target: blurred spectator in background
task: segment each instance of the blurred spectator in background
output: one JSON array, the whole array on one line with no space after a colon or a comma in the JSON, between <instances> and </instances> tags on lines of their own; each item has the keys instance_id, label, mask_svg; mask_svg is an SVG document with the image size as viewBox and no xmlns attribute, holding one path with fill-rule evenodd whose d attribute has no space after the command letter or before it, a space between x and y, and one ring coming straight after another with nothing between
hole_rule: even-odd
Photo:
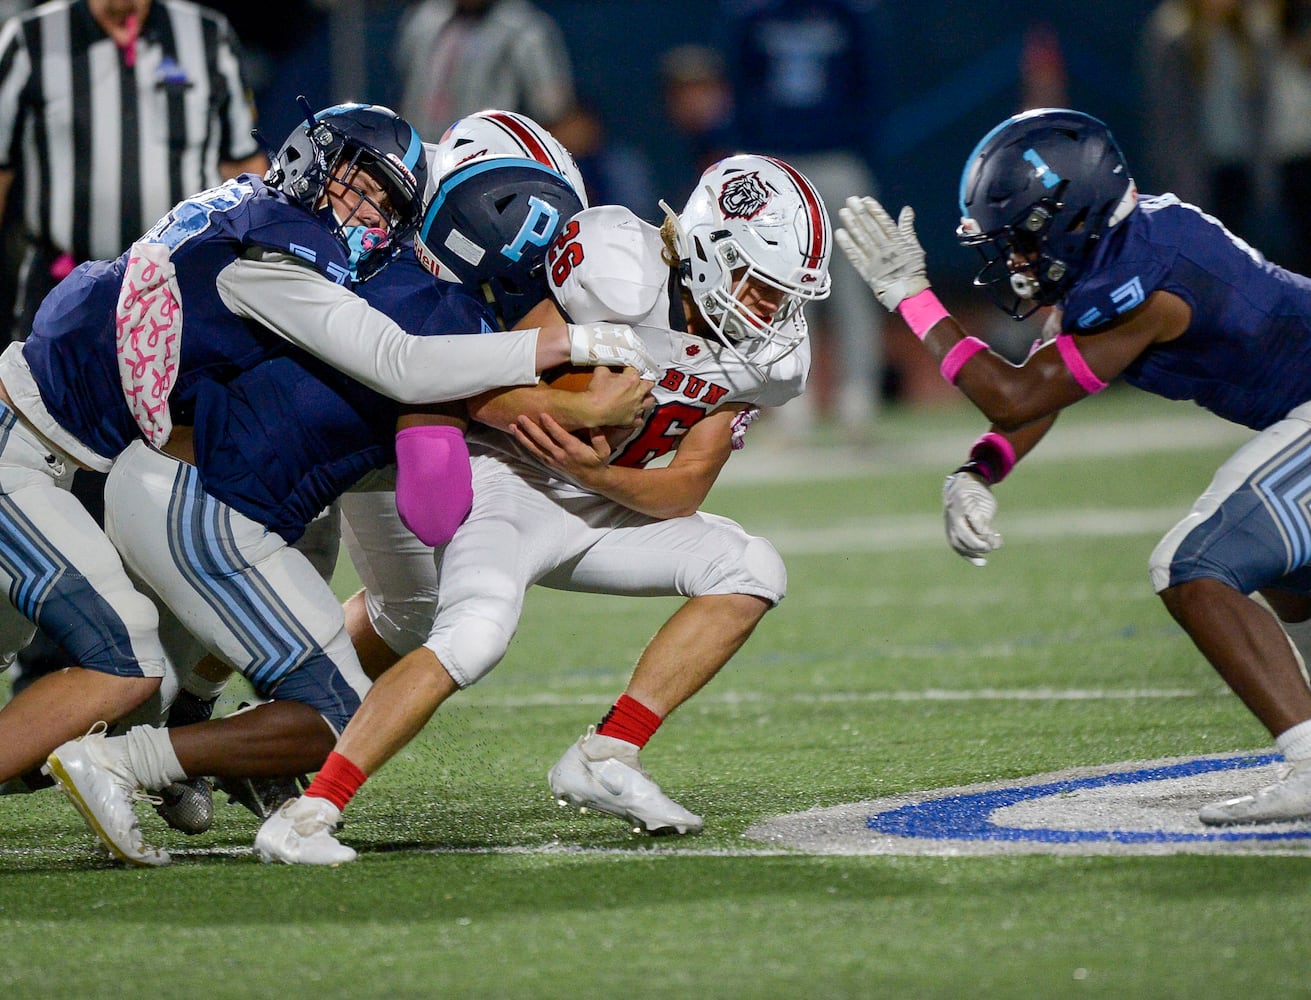
<instances>
[{"instance_id":1,"label":"blurred spectator in background","mask_svg":"<svg viewBox=\"0 0 1311 1000\"><path fill-rule=\"evenodd\" d=\"M240 72L235 39L223 15L182 0L55 0L8 20L0 30L0 212L6 208L11 191L21 191L25 253L9 296L13 304L12 340L26 339L35 311L48 291L81 261L115 258L180 200L247 170L262 173L268 162L251 135L255 115ZM15 692L41 674L70 665L66 654L40 632L19 656ZM79 470L72 490L98 518L103 510L103 475Z\"/></svg>"},{"instance_id":2,"label":"blurred spectator in background","mask_svg":"<svg viewBox=\"0 0 1311 1000\"><path fill-rule=\"evenodd\" d=\"M630 145L614 141L609 133L599 110L587 100L580 98L551 131L573 155L583 178L590 203L598 205L621 205L646 221L658 221L664 217L658 207L650 164L642 152Z\"/></svg>"},{"instance_id":3,"label":"blurred spectator in background","mask_svg":"<svg viewBox=\"0 0 1311 1000\"><path fill-rule=\"evenodd\" d=\"M239 40L242 76L252 92L262 131L268 135L285 135L303 119L295 103L297 95L305 95L313 107L325 107L341 99L373 100L373 96L358 93L342 94L331 84L332 64L325 54L332 52L329 11L338 0L277 0L276 17L270 15L270 0L195 0L223 14Z\"/></svg>"},{"instance_id":4,"label":"blurred spectator in background","mask_svg":"<svg viewBox=\"0 0 1311 1000\"><path fill-rule=\"evenodd\" d=\"M20 264L25 254L27 242L21 222L21 184L15 183L0 215L0 301L0 315L7 331L8 319L12 314ZM0 0L0 23L34 6L34 0ZM1 343L5 335L0 335Z\"/></svg>"},{"instance_id":5,"label":"blurred spectator in background","mask_svg":"<svg viewBox=\"0 0 1311 1000\"><path fill-rule=\"evenodd\" d=\"M812 180L831 213L835 214L848 196L874 194L876 184L868 163L885 115L886 87L878 75L883 65L875 19L876 0L724 0L730 78L735 89L735 116L741 148L781 156ZM868 289L842 255L836 255L831 267L832 295L814 309L815 383L793 406L780 411L780 427L793 434L806 433L818 412L817 402L828 403L841 426L855 441L865 438L880 407L883 379L882 342L884 319Z\"/></svg>"},{"instance_id":6,"label":"blurred spectator in background","mask_svg":"<svg viewBox=\"0 0 1311 1000\"><path fill-rule=\"evenodd\" d=\"M250 133L254 120L248 92L240 75L234 37L224 17L212 11L175 0L55 0L7 22L0 31L0 209L5 205L12 185L21 175L28 249L16 295L13 339L24 339L43 295L80 261L114 258L179 200L248 169L262 172L268 163Z\"/></svg>"},{"instance_id":7,"label":"blurred spectator in background","mask_svg":"<svg viewBox=\"0 0 1311 1000\"><path fill-rule=\"evenodd\" d=\"M703 45L687 44L668 50L660 59L660 84L665 115L675 131L688 142L688 162L686 182L673 185L674 190L689 190L705 170L714 163L737 150L733 120L733 88L728 78L724 58L717 50Z\"/></svg>"},{"instance_id":8,"label":"blurred spectator in background","mask_svg":"<svg viewBox=\"0 0 1311 1000\"><path fill-rule=\"evenodd\" d=\"M1281 231L1284 247L1278 263L1301 274L1311 274L1311 0L1285 0L1278 25L1278 53L1271 70L1270 148L1278 168Z\"/></svg>"},{"instance_id":9,"label":"blurred spectator in background","mask_svg":"<svg viewBox=\"0 0 1311 1000\"><path fill-rule=\"evenodd\" d=\"M456 118L488 108L522 112L552 131L575 103L571 62L559 27L547 14L524 0L420 0L405 14L398 28L396 63L403 82L399 110L428 141L435 142Z\"/></svg>"},{"instance_id":10,"label":"blurred spectator in background","mask_svg":"<svg viewBox=\"0 0 1311 1000\"><path fill-rule=\"evenodd\" d=\"M1020 71L1021 91L1019 111L1050 107L1067 107L1070 103L1068 97L1068 76L1058 34L1051 24L1040 22L1030 26L1025 32L1022 46Z\"/></svg>"},{"instance_id":11,"label":"blurred spectator in background","mask_svg":"<svg viewBox=\"0 0 1311 1000\"><path fill-rule=\"evenodd\" d=\"M1266 244L1260 229L1272 202L1273 181L1267 135L1271 67L1273 63L1275 11L1269 0L1168 0L1157 7L1143 36L1140 59L1146 117L1144 175L1138 180L1152 190L1169 190L1184 200L1203 205L1238 235Z\"/></svg>"}]
</instances>

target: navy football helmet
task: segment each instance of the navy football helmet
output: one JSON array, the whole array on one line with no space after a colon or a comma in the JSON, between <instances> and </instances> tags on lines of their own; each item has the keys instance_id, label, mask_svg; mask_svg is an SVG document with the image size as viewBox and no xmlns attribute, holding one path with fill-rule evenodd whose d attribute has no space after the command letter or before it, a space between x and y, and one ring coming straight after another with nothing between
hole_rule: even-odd
<instances>
[{"instance_id":1,"label":"navy football helmet","mask_svg":"<svg viewBox=\"0 0 1311 1000\"><path fill-rule=\"evenodd\" d=\"M423 215L423 194L427 178L427 161L419 135L407 121L384 106L352 103L338 105L315 112L304 98L299 99L307 121L296 127L274 155L265 181L326 222L345 246L357 280L365 280L386 265L411 239ZM390 222L387 231L362 226L354 214L339 220L324 203L325 192L330 181L340 183L371 203ZM357 167L385 187L389 204L385 209L346 181Z\"/></svg>"},{"instance_id":2,"label":"navy football helmet","mask_svg":"<svg viewBox=\"0 0 1311 1000\"><path fill-rule=\"evenodd\" d=\"M985 136L967 160L960 184L961 223L956 236L963 246L977 248L985 260L973 283L988 289L995 303L1017 320L1026 318L1041 306L1057 303L1081 273L1099 243L1113 227L1129 215L1137 204L1137 190L1120 149L1104 122L1078 111L1048 108L1031 111L1007 119Z\"/></svg>"},{"instance_id":3,"label":"navy football helmet","mask_svg":"<svg viewBox=\"0 0 1311 1000\"><path fill-rule=\"evenodd\" d=\"M467 163L443 176L430 202L415 239L415 251L421 263L438 278L483 293L504 328L510 329L547 295L546 253L567 222L583 208L578 193L563 175L534 160L505 156L489 156Z\"/></svg>"}]
</instances>

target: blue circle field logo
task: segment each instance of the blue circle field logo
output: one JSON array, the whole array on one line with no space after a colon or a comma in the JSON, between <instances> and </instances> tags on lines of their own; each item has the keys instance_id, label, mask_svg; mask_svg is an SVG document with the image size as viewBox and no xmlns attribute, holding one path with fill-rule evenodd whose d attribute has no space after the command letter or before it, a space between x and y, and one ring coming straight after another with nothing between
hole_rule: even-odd
<instances>
[{"instance_id":1,"label":"blue circle field logo","mask_svg":"<svg viewBox=\"0 0 1311 1000\"><path fill-rule=\"evenodd\" d=\"M1208 828L1196 816L1202 804L1248 794L1275 780L1280 757L1273 754L1231 754L1227 755L1126 763L865 801L771 818L748 829L745 836L812 853L852 854L993 855L1011 853L1088 854L1250 853L1311 854L1311 821Z\"/></svg>"}]
</instances>

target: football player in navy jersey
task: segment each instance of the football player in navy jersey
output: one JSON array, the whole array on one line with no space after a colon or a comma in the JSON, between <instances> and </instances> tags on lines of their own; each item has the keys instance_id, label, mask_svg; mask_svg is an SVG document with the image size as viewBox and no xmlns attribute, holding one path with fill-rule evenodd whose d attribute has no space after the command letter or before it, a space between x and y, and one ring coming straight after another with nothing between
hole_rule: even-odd
<instances>
[{"instance_id":1,"label":"football player in navy jersey","mask_svg":"<svg viewBox=\"0 0 1311 1000\"><path fill-rule=\"evenodd\" d=\"M199 775L220 774L230 789L237 778L268 778L317 770L369 686L334 593L301 552L291 546L318 511L367 473L398 465L392 504L407 528L428 547L448 541L473 501L463 417L445 407L405 408L311 357L280 355L243 372L214 390L197 412L192 446L185 455L135 442L114 462L106 488L107 532L131 566L204 647L174 661L192 663L208 648L239 669L266 703L221 719L166 730L143 724L120 737L76 741L55 750L51 762L79 769L83 789L106 788L95 807L97 833L114 854L132 859L139 834L131 809L131 792L157 791ZM440 282L408 251L358 290L361 297L416 335L433 337L499 331L489 306L452 284ZM553 236L580 207L569 183L554 171L520 159L500 158L479 178L484 189L504 194L511 183L555 220L540 232L539 262ZM647 396L636 372L604 380L609 389L560 394L588 427L632 422ZM442 215L441 186L429 212ZM533 255L521 254L522 269L531 269ZM503 279L523 281L523 273L506 273ZM107 771L119 776L119 795Z\"/></svg>"},{"instance_id":2,"label":"football player in navy jersey","mask_svg":"<svg viewBox=\"0 0 1311 1000\"><path fill-rule=\"evenodd\" d=\"M1152 582L1167 608L1234 692L1270 732L1285 760L1276 783L1239 798L1202 807L1201 822L1217 825L1311 818L1311 694L1293 650L1311 663L1311 524L1307 501L1311 470L1311 280L1271 263L1202 210L1171 195L1140 196L1113 136L1101 121L1075 110L1039 109L1007 119L983 138L966 163L960 186L960 243L979 249L985 262L974 280L1017 320L1050 305L1042 340L1022 365L1014 366L962 329L931 292L911 208L904 207L895 221L874 198L849 199L837 239L885 308L899 313L941 365L942 375L962 390L992 423L943 487L947 536L954 551L979 564L1000 546L992 488L1040 441L1062 409L1100 391L1115 378L1170 399L1191 400L1219 416L1260 432L1221 466L1205 494L1157 546L1149 559ZM1252 599L1259 592L1273 612Z\"/></svg>"},{"instance_id":3,"label":"football player in navy jersey","mask_svg":"<svg viewBox=\"0 0 1311 1000\"><path fill-rule=\"evenodd\" d=\"M63 478L75 465L107 471L130 449L194 460L196 447L214 456L209 482L219 482L236 462L232 449L207 448L205 434L226 433L234 387L265 379L252 398L285 386L271 369L288 362L341 370L369 389L406 404L428 404L507 384L533 384L539 371L562 363L648 363L630 330L606 325L544 327L494 338L411 335L350 290L401 253L422 217L423 151L414 129L385 108L344 104L307 117L282 146L265 181L248 174L183 202L117 261L84 264L48 298L31 338L0 355L0 416L8 439L0 454L0 479L12 472L0 525L15 556L3 566L15 604L0 613L0 631L6 646L26 638L20 612L76 653L80 666L34 683L0 711L0 780L26 772L58 745L97 721L118 719L158 695L166 704L177 684L159 640L155 607L133 589L104 533L66 504ZM312 481L258 484L252 502L287 501L273 532L297 532L296 519L319 511L317 493L355 470L349 461ZM300 675L309 687L292 695L336 730L363 693L363 677L342 677L332 664L326 676ZM95 828L101 804L119 793L97 778L82 786L97 737L49 760L56 777ZM135 864L161 864L168 856L143 847L137 830L119 856ZM262 680L287 692L277 653L258 649L247 656L273 671ZM268 416L257 404L247 418L254 424Z\"/></svg>"}]
</instances>

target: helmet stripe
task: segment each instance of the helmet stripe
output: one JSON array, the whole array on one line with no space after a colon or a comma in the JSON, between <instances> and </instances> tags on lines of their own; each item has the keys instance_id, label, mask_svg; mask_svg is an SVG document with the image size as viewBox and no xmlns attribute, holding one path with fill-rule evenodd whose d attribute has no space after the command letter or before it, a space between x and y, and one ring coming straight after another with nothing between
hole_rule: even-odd
<instances>
[{"instance_id":1,"label":"helmet stripe","mask_svg":"<svg viewBox=\"0 0 1311 1000\"><path fill-rule=\"evenodd\" d=\"M810 181L788 163L771 157L765 157L785 172L796 186L806 207L811 230L810 247L807 257L817 264L824 259L826 252L827 218L822 201Z\"/></svg>"},{"instance_id":2,"label":"helmet stripe","mask_svg":"<svg viewBox=\"0 0 1311 1000\"><path fill-rule=\"evenodd\" d=\"M417 130L410 126L410 142L403 159L404 164L413 172L419 163L425 157L422 140Z\"/></svg>"},{"instance_id":3,"label":"helmet stripe","mask_svg":"<svg viewBox=\"0 0 1311 1000\"><path fill-rule=\"evenodd\" d=\"M1013 119L1007 119L992 129L978 142L966 161L960 178L958 194L960 213L964 217L968 216L968 211L965 203L966 199L966 186L971 167L980 155L987 144L1000 132L1006 128L1012 123Z\"/></svg>"},{"instance_id":4,"label":"helmet stripe","mask_svg":"<svg viewBox=\"0 0 1311 1000\"><path fill-rule=\"evenodd\" d=\"M496 124L507 132L521 145L528 156L542 164L555 168L559 166L550 152L532 131L518 118L507 113L497 112L486 116L487 120Z\"/></svg>"}]
</instances>

